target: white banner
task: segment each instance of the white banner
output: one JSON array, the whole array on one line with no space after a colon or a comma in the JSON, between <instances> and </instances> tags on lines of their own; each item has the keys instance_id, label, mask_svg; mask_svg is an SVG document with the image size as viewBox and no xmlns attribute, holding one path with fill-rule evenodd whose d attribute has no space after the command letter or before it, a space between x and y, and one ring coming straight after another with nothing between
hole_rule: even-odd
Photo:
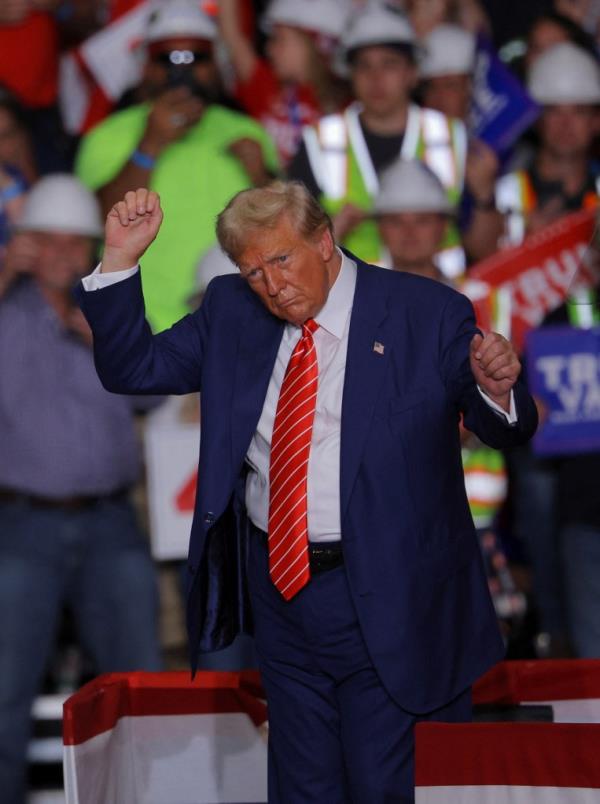
<instances>
[{"instance_id":1,"label":"white banner","mask_svg":"<svg viewBox=\"0 0 600 804\"><path fill-rule=\"evenodd\" d=\"M245 804L267 801L267 744L264 736L244 713L217 713L194 715L125 717L120 719L114 728L78 745L67 745L64 749L65 786L68 804Z\"/></svg>"},{"instance_id":2,"label":"white banner","mask_svg":"<svg viewBox=\"0 0 600 804\"><path fill-rule=\"evenodd\" d=\"M182 398L174 397L148 417L144 434L147 477L151 546L153 557L158 560L185 559L187 555L196 489L200 431L198 424L181 420Z\"/></svg>"},{"instance_id":3,"label":"white banner","mask_svg":"<svg viewBox=\"0 0 600 804\"><path fill-rule=\"evenodd\" d=\"M591 788L581 788L505 785L482 785L464 786L443 786L421 787L416 790L416 804L600 804L600 790Z\"/></svg>"}]
</instances>

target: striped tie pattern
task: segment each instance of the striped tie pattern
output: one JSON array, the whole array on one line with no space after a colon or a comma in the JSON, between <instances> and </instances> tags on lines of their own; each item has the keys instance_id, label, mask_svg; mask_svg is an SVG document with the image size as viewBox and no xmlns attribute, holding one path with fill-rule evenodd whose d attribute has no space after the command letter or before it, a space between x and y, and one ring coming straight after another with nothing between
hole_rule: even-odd
<instances>
[{"instance_id":1,"label":"striped tie pattern","mask_svg":"<svg viewBox=\"0 0 600 804\"><path fill-rule=\"evenodd\" d=\"M290 600L310 579L307 515L307 475L318 382L318 366L313 334L319 326L313 319L309 319L302 325L302 334L290 358L280 391L272 435L270 459L270 489L268 535L270 577L274 584L286 600Z\"/></svg>"}]
</instances>

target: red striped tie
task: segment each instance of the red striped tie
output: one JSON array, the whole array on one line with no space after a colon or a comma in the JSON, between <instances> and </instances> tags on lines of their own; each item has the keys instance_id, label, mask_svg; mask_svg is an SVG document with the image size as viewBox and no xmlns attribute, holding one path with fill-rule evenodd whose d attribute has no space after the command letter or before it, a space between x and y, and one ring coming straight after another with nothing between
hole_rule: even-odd
<instances>
[{"instance_id":1,"label":"red striped tie","mask_svg":"<svg viewBox=\"0 0 600 804\"><path fill-rule=\"evenodd\" d=\"M313 319L308 319L302 327L302 334L290 358L280 391L272 436L270 459L270 493L268 534L270 575L274 584L286 600L290 600L310 579L308 551L307 502L307 474L318 381L318 369L316 351L312 335L319 326Z\"/></svg>"}]
</instances>

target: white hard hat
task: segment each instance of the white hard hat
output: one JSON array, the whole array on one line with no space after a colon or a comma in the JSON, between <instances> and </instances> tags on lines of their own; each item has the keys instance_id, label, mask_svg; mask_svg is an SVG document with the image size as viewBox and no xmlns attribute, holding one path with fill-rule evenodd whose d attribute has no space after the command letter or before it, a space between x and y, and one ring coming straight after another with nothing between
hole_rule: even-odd
<instances>
[{"instance_id":1,"label":"white hard hat","mask_svg":"<svg viewBox=\"0 0 600 804\"><path fill-rule=\"evenodd\" d=\"M27 196L21 217L16 222L16 229L74 234L95 237L103 237L103 227L100 206L94 194L89 190L73 175L65 173L58 173L45 176L36 183Z\"/></svg>"},{"instance_id":2,"label":"white hard hat","mask_svg":"<svg viewBox=\"0 0 600 804\"><path fill-rule=\"evenodd\" d=\"M419 63L419 70L421 78L431 78L439 76L452 75L471 74L474 68L476 51L476 39L474 35L457 25L443 24L433 29L422 41L423 50Z\"/></svg>"},{"instance_id":3,"label":"white hard hat","mask_svg":"<svg viewBox=\"0 0 600 804\"><path fill-rule=\"evenodd\" d=\"M414 46L416 42L415 32L407 17L402 13L377 4L370 4L352 16L342 38L342 44L346 55L355 49L372 45L401 45Z\"/></svg>"},{"instance_id":4,"label":"white hard hat","mask_svg":"<svg viewBox=\"0 0 600 804\"><path fill-rule=\"evenodd\" d=\"M262 22L263 27L268 33L274 24L287 25L339 39L345 29L349 10L346 0L272 0L265 13Z\"/></svg>"},{"instance_id":5,"label":"white hard hat","mask_svg":"<svg viewBox=\"0 0 600 804\"><path fill-rule=\"evenodd\" d=\"M543 105L564 104L578 104L591 105L600 103L600 68L597 61L591 54L571 43L565 42L554 45L544 52L534 61L528 76L528 89L534 100Z\"/></svg>"},{"instance_id":6,"label":"white hard hat","mask_svg":"<svg viewBox=\"0 0 600 804\"><path fill-rule=\"evenodd\" d=\"M198 0L163 0L151 13L148 22L146 33L146 43L154 42L176 37L195 38L213 41L217 38L217 26L213 19L201 10Z\"/></svg>"},{"instance_id":7,"label":"white hard hat","mask_svg":"<svg viewBox=\"0 0 600 804\"><path fill-rule=\"evenodd\" d=\"M221 249L217 243L204 254L197 264L196 271L196 284L199 292L204 292L210 281L217 276L229 274L239 274L238 268Z\"/></svg>"},{"instance_id":8,"label":"white hard hat","mask_svg":"<svg viewBox=\"0 0 600 804\"><path fill-rule=\"evenodd\" d=\"M454 210L443 186L437 177L424 163L416 160L404 160L398 159L382 173L379 191L374 200L374 210L376 214L403 212L433 212L445 214L450 214Z\"/></svg>"}]
</instances>

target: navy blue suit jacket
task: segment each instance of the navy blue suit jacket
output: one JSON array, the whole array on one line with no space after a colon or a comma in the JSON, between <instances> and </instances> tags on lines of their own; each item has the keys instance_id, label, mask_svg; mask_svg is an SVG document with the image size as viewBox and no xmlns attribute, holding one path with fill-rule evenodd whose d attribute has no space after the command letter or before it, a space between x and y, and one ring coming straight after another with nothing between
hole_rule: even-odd
<instances>
[{"instance_id":1,"label":"navy blue suit jacket","mask_svg":"<svg viewBox=\"0 0 600 804\"><path fill-rule=\"evenodd\" d=\"M458 423L462 411L466 426L492 447L506 447L526 441L535 431L537 419L534 403L521 383L514 388L519 422L511 427L484 402L476 387L469 363L469 344L476 331L471 304L465 297L439 283L367 265L355 258L358 266L342 403L340 503L345 564L363 635L381 680L397 702L411 712L425 712L447 703L504 654L463 483ZM202 433L199 464L199 484L189 550L187 618L193 668L199 652L226 647L239 632L252 632L252 616L246 593L245 568L248 526L244 502L245 457L259 418L285 324L271 315L239 276L219 277L210 284L201 308L166 331L153 337L145 321L140 275L95 292L78 291L81 306L92 327L97 370L106 389L120 393L182 394L201 390Z\"/></svg>"}]
</instances>

